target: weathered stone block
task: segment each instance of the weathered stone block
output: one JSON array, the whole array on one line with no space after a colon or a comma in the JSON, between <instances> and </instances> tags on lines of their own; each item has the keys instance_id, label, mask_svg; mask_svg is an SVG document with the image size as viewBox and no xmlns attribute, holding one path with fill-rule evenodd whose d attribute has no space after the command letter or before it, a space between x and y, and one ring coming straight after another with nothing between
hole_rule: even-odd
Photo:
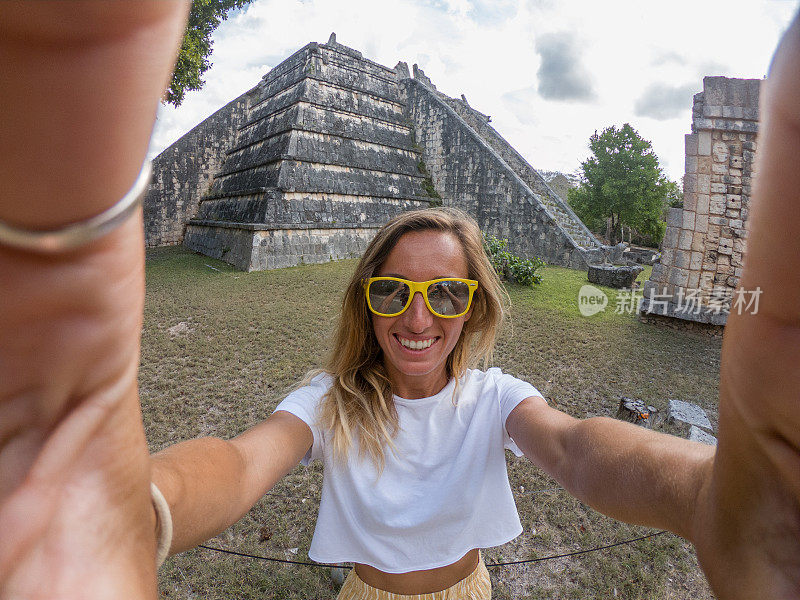
<instances>
[{"instance_id":1,"label":"weathered stone block","mask_svg":"<svg viewBox=\"0 0 800 600\"><path fill-rule=\"evenodd\" d=\"M728 264L722 264L717 266L717 275L714 279L720 283L724 283L728 276L733 275L735 269L732 265ZM721 260L723 257L721 254L720 256Z\"/></svg>"},{"instance_id":2,"label":"weathered stone block","mask_svg":"<svg viewBox=\"0 0 800 600\"><path fill-rule=\"evenodd\" d=\"M670 226L668 225L665 231L664 237L662 241L662 254L668 249L674 248L677 246L679 237L679 228L675 226ZM670 209L673 210L681 210L679 209ZM666 261L662 256L662 260Z\"/></svg>"},{"instance_id":3,"label":"weathered stone block","mask_svg":"<svg viewBox=\"0 0 800 600\"><path fill-rule=\"evenodd\" d=\"M710 180L710 176L706 174L697 174L697 192L700 193L706 194L710 193L710 188L711 184Z\"/></svg>"},{"instance_id":4,"label":"weathered stone block","mask_svg":"<svg viewBox=\"0 0 800 600\"><path fill-rule=\"evenodd\" d=\"M700 278L700 289L707 293L711 291L713 287L714 279L713 273L707 272L702 272Z\"/></svg>"},{"instance_id":5,"label":"weathered stone block","mask_svg":"<svg viewBox=\"0 0 800 600\"><path fill-rule=\"evenodd\" d=\"M694 270L690 272L687 284L688 289L697 289L699 285L699 278L700 274L699 270Z\"/></svg>"},{"instance_id":6,"label":"weathered stone block","mask_svg":"<svg viewBox=\"0 0 800 600\"><path fill-rule=\"evenodd\" d=\"M667 422L671 425L679 427L685 427L688 435L688 428L692 426L704 429L708 431L712 431L712 426L704 409L694 403L678 400L670 400L668 405Z\"/></svg>"},{"instance_id":7,"label":"weathered stone block","mask_svg":"<svg viewBox=\"0 0 800 600\"><path fill-rule=\"evenodd\" d=\"M728 147L728 145L723 142L714 142L712 152L714 162L727 163L729 158L730 153Z\"/></svg>"},{"instance_id":8,"label":"weathered stone block","mask_svg":"<svg viewBox=\"0 0 800 600\"><path fill-rule=\"evenodd\" d=\"M709 211L710 194L698 194L696 198L696 203L695 210L698 215L707 215Z\"/></svg>"},{"instance_id":9,"label":"weathered stone block","mask_svg":"<svg viewBox=\"0 0 800 600\"><path fill-rule=\"evenodd\" d=\"M698 136L695 134L685 134L685 152L687 156L696 156L698 153Z\"/></svg>"},{"instance_id":10,"label":"weathered stone block","mask_svg":"<svg viewBox=\"0 0 800 600\"><path fill-rule=\"evenodd\" d=\"M723 226L727 226L729 222L727 218L723 217L715 216L710 216L709 219L709 223L715 225Z\"/></svg>"},{"instance_id":11,"label":"weathered stone block","mask_svg":"<svg viewBox=\"0 0 800 600\"><path fill-rule=\"evenodd\" d=\"M711 155L712 140L710 131L700 131L698 135L698 156L707 156Z\"/></svg>"},{"instance_id":12,"label":"weathered stone block","mask_svg":"<svg viewBox=\"0 0 800 600\"><path fill-rule=\"evenodd\" d=\"M667 227L681 227L683 223L683 209L679 207L673 207L668 210L667 217Z\"/></svg>"},{"instance_id":13,"label":"weathered stone block","mask_svg":"<svg viewBox=\"0 0 800 600\"><path fill-rule=\"evenodd\" d=\"M706 250L704 256L702 266L704 270L708 270L710 271L715 269L718 257L717 251L711 250Z\"/></svg>"},{"instance_id":14,"label":"weathered stone block","mask_svg":"<svg viewBox=\"0 0 800 600\"><path fill-rule=\"evenodd\" d=\"M665 272L666 270L664 264L658 263L653 266L653 269L651 275L651 279L654 281L660 282L665 280Z\"/></svg>"},{"instance_id":15,"label":"weathered stone block","mask_svg":"<svg viewBox=\"0 0 800 600\"><path fill-rule=\"evenodd\" d=\"M693 236L693 231L681 230L678 246L680 249L687 250L691 249L692 240Z\"/></svg>"},{"instance_id":16,"label":"weathered stone block","mask_svg":"<svg viewBox=\"0 0 800 600\"><path fill-rule=\"evenodd\" d=\"M676 250L673 256L673 260L672 264L676 267L681 268L689 268L690 258L690 252L685 250Z\"/></svg>"},{"instance_id":17,"label":"weathered stone block","mask_svg":"<svg viewBox=\"0 0 800 600\"><path fill-rule=\"evenodd\" d=\"M592 283L620 289L625 288L631 288L633 283L638 275L645 269L639 265L628 266L606 265L590 265L588 272L588 280Z\"/></svg>"},{"instance_id":18,"label":"weathered stone block","mask_svg":"<svg viewBox=\"0 0 800 600\"><path fill-rule=\"evenodd\" d=\"M674 260L673 258L676 251L673 247L669 248L663 247L661 254L661 263L669 265L673 264Z\"/></svg>"},{"instance_id":19,"label":"weathered stone block","mask_svg":"<svg viewBox=\"0 0 800 600\"><path fill-rule=\"evenodd\" d=\"M698 427L693 425L689 427L688 440L714 446L717 446L717 438L709 433Z\"/></svg>"},{"instance_id":20,"label":"weathered stone block","mask_svg":"<svg viewBox=\"0 0 800 600\"><path fill-rule=\"evenodd\" d=\"M693 193L697 191L697 174L687 173L684 177L684 193L686 194Z\"/></svg>"},{"instance_id":21,"label":"weathered stone block","mask_svg":"<svg viewBox=\"0 0 800 600\"><path fill-rule=\"evenodd\" d=\"M710 194L709 209L709 213L712 215L723 215L726 208L726 200L724 195L720 194Z\"/></svg>"},{"instance_id":22,"label":"weathered stone block","mask_svg":"<svg viewBox=\"0 0 800 600\"><path fill-rule=\"evenodd\" d=\"M701 251L705 249L705 236L702 232L695 230L692 237L691 251Z\"/></svg>"},{"instance_id":23,"label":"weathered stone block","mask_svg":"<svg viewBox=\"0 0 800 600\"><path fill-rule=\"evenodd\" d=\"M686 287L688 282L689 271L686 269L676 268L671 269L668 280L668 284L677 287Z\"/></svg>"}]
</instances>

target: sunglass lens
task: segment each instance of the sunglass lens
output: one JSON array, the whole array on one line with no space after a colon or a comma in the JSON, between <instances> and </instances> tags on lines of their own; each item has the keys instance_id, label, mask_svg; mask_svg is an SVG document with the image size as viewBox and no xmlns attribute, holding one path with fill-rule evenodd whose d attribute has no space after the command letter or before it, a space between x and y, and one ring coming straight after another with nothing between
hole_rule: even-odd
<instances>
[{"instance_id":1,"label":"sunglass lens","mask_svg":"<svg viewBox=\"0 0 800 600\"><path fill-rule=\"evenodd\" d=\"M465 282L459 281L442 281L431 285L428 289L428 300L433 311L442 316L452 316L461 314L467 310L470 296L469 287Z\"/></svg>"},{"instance_id":2,"label":"sunglass lens","mask_svg":"<svg viewBox=\"0 0 800 600\"><path fill-rule=\"evenodd\" d=\"M373 310L378 313L386 315L393 315L401 312L408 302L409 294L409 289L408 285L399 281L389 280L378 280L370 283L368 291L370 303Z\"/></svg>"}]
</instances>

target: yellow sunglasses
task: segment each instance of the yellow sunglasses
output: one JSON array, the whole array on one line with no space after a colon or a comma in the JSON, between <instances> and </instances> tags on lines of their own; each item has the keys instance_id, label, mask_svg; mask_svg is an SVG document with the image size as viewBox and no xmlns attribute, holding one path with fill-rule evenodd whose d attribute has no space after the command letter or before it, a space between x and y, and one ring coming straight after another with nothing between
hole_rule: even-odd
<instances>
[{"instance_id":1,"label":"yellow sunglasses","mask_svg":"<svg viewBox=\"0 0 800 600\"><path fill-rule=\"evenodd\" d=\"M364 282L366 298L370 311L379 316L391 317L400 315L409 307L416 293L420 292L429 310L436 316L446 318L455 318L464 315L470 308L474 292L478 287L478 281L459 278L443 278L420 282L394 277L371 277Z\"/></svg>"}]
</instances>

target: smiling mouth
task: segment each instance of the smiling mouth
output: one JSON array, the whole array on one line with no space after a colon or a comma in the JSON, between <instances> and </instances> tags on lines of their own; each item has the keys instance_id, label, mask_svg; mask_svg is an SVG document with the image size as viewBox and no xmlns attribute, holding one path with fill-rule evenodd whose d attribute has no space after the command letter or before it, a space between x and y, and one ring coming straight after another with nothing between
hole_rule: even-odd
<instances>
[{"instance_id":1,"label":"smiling mouth","mask_svg":"<svg viewBox=\"0 0 800 600\"><path fill-rule=\"evenodd\" d=\"M410 350L421 351L427 349L439 339L435 337L422 340L410 340L395 334L395 337L403 347Z\"/></svg>"}]
</instances>

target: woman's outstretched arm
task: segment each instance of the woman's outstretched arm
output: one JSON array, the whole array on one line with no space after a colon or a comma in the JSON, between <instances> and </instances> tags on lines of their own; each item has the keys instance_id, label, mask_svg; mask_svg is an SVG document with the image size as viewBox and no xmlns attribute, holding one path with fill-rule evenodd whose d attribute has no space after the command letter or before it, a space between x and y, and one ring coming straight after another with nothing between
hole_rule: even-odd
<instances>
[{"instance_id":1,"label":"woman's outstretched arm","mask_svg":"<svg viewBox=\"0 0 800 600\"><path fill-rule=\"evenodd\" d=\"M106 237L73 251L45 255L16 250L0 243L0 530L0 598L156 598L154 515L149 495L150 467L137 396L137 373L144 287L142 225L140 212ZM144 160L159 100L168 80L185 22L188 2L151 0L140 2L0 2L0 102L4 115L0 122L0 221L30 229L51 229L95 215L117 202L133 184Z\"/></svg>"},{"instance_id":2,"label":"woman's outstretched arm","mask_svg":"<svg viewBox=\"0 0 800 600\"><path fill-rule=\"evenodd\" d=\"M534 397L526 399L511 412L506 423L508 432L526 456L565 487L572 495L601 512L623 521L670 530L688 539L693 537L694 509L703 485L710 475L714 454L713 447L645 429L626 422L604 417L580 420L548 406L542 399Z\"/></svg>"},{"instance_id":3,"label":"woman's outstretched arm","mask_svg":"<svg viewBox=\"0 0 800 600\"><path fill-rule=\"evenodd\" d=\"M195 546L219 533L240 519L278 480L295 467L314 442L311 430L301 419L286 411L278 411L262 422L229 441L213 438L200 438L171 446L152 456L152 478L161 490L171 509L174 531L170 553L174 554Z\"/></svg>"}]
</instances>

